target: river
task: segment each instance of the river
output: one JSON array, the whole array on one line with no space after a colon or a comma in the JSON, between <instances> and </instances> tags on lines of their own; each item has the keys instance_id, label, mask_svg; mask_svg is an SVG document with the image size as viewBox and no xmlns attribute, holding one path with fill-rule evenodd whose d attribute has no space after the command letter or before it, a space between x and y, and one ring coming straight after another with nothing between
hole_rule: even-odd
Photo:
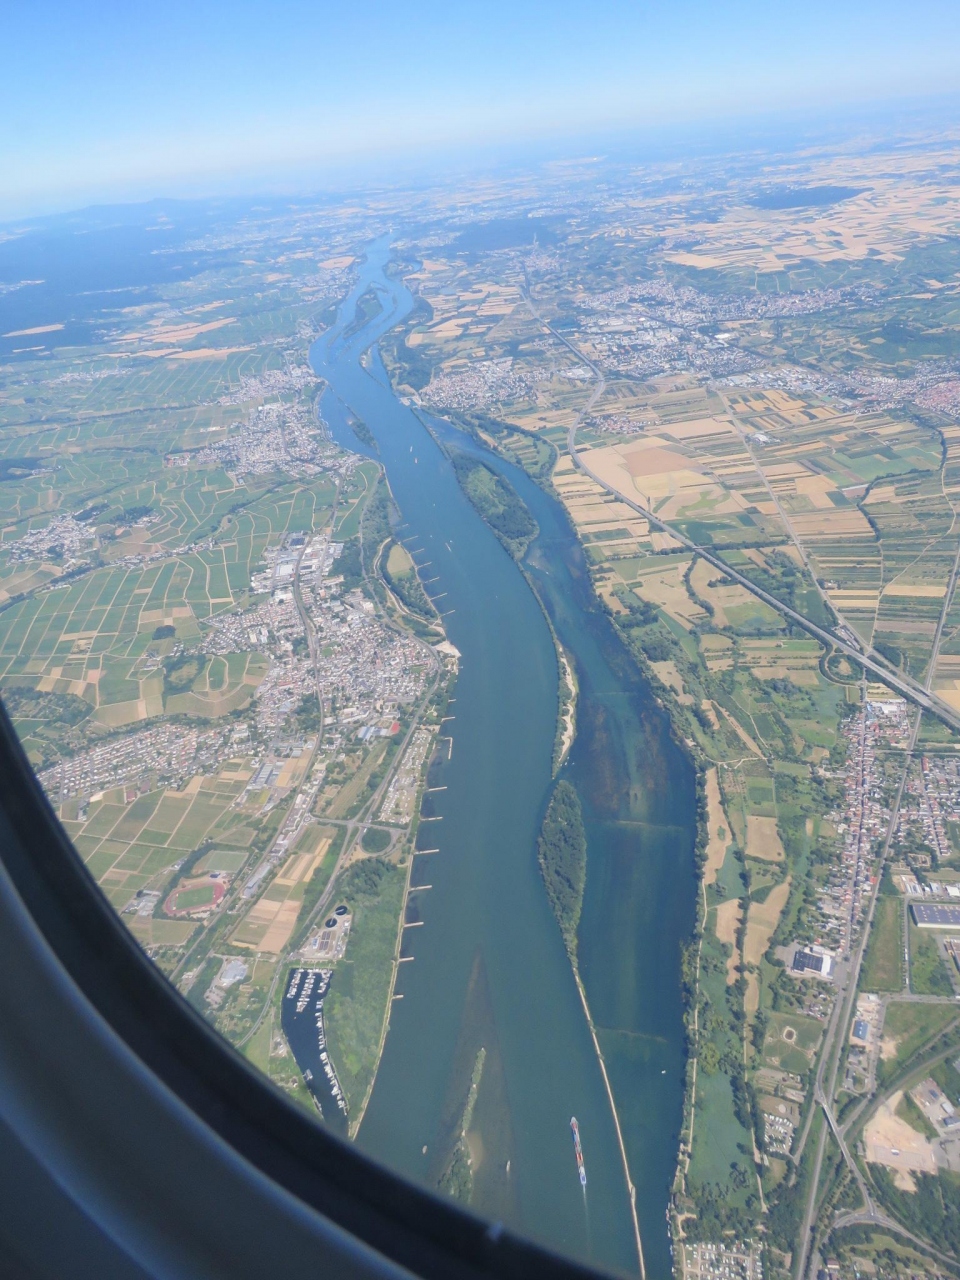
<instances>
[{"instance_id":1,"label":"river","mask_svg":"<svg viewBox=\"0 0 960 1280\"><path fill-rule=\"evenodd\" d=\"M348 408L370 426L404 522L402 535L421 566L461 660L448 760L435 765L430 822L422 824L419 846L440 851L415 860L413 884L431 885L413 898L424 927L406 931L405 953L383 1059L357 1142L372 1155L435 1188L452 1151L478 1052L485 1052L469 1141L475 1170L473 1206L560 1251L620 1273L637 1274L638 1261L627 1187L612 1111L579 994L536 866L536 837L550 790L558 679L555 645L531 580L576 666L580 689L578 735L564 772L581 794L588 837L588 875L578 946L582 976L617 1100L631 1170L649 1280L671 1274L665 1211L677 1150L684 1080L678 949L693 925L693 773L639 673L593 595L581 549L559 504L514 466L485 452L483 458L511 481L540 524L523 575L463 494L447 457L416 414L393 395L375 347L367 370L360 356L409 313L414 301L403 283L385 274L390 243L374 243L334 326L312 347L311 362L328 384L321 410L339 444L367 454L348 426ZM353 324L357 300L373 284L384 310L361 328ZM579 1120L588 1179L586 1195L578 1182L569 1122ZM436 435L483 453L442 420L430 422Z\"/></svg>"}]
</instances>

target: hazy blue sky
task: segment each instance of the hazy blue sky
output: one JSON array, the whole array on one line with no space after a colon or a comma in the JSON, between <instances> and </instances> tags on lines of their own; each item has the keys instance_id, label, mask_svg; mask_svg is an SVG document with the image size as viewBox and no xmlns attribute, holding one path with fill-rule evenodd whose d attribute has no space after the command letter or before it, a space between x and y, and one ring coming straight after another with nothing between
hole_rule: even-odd
<instances>
[{"instance_id":1,"label":"hazy blue sky","mask_svg":"<svg viewBox=\"0 0 960 1280\"><path fill-rule=\"evenodd\" d=\"M252 174L323 165L346 155L464 142L470 143L740 115L960 90L960 2L956 0L567 0L352 0L348 3L232 0L5 0L1 6L4 65L0 83L0 217L95 199L224 189Z\"/></svg>"}]
</instances>

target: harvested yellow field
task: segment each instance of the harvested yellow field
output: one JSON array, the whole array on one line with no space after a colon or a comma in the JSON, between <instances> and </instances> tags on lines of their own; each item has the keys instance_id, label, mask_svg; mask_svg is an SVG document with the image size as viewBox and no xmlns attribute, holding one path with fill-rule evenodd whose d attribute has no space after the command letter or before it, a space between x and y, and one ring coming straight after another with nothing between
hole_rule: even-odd
<instances>
[{"instance_id":1,"label":"harvested yellow field","mask_svg":"<svg viewBox=\"0 0 960 1280\"><path fill-rule=\"evenodd\" d=\"M879 591L866 589L833 589L827 588L827 592L830 600L838 610L864 610L875 611L879 602Z\"/></svg>"},{"instance_id":2,"label":"harvested yellow field","mask_svg":"<svg viewBox=\"0 0 960 1280\"><path fill-rule=\"evenodd\" d=\"M706 486L713 489L721 496L724 492L710 482L691 460L669 447L668 442L661 437L649 437L640 442L591 449L585 453L585 461L601 480L622 495L640 500L645 506L652 506L656 499L676 495L683 491L694 490L698 492ZM696 497L691 493L686 500L695 501Z\"/></svg>"},{"instance_id":3,"label":"harvested yellow field","mask_svg":"<svg viewBox=\"0 0 960 1280\"><path fill-rule=\"evenodd\" d=\"M690 694L685 691L682 679L674 661L669 659L667 660L651 662L650 664L659 679L676 693L679 702L683 705L692 705L693 700Z\"/></svg>"},{"instance_id":4,"label":"harvested yellow field","mask_svg":"<svg viewBox=\"0 0 960 1280\"><path fill-rule=\"evenodd\" d=\"M870 188L819 217L784 210L730 209L717 223L697 222L697 247L675 249L665 254L668 260L698 269L723 267L769 272L792 268L799 259L824 263L864 259L869 253L883 261L896 261L918 237L943 235L943 223L953 226L957 217L957 195L944 181L931 181L915 161L906 158L896 162L895 170L879 175L865 164L842 170L828 162L818 166L812 181L823 182L860 180Z\"/></svg>"},{"instance_id":5,"label":"harvested yellow field","mask_svg":"<svg viewBox=\"0 0 960 1280\"><path fill-rule=\"evenodd\" d=\"M715 931L719 941L731 947L733 951L727 962L727 984L730 985L736 981L739 961L736 945L736 938L741 918L741 905L739 899L731 899L721 904L716 908Z\"/></svg>"},{"instance_id":6,"label":"harvested yellow field","mask_svg":"<svg viewBox=\"0 0 960 1280\"><path fill-rule=\"evenodd\" d=\"M790 522L798 536L803 540L831 540L839 538L861 537L873 540L876 535L863 513L858 508L838 509L834 508L830 510L798 513L790 516Z\"/></svg>"},{"instance_id":7,"label":"harvested yellow field","mask_svg":"<svg viewBox=\"0 0 960 1280\"><path fill-rule=\"evenodd\" d=\"M629 450L617 448L630 475L635 478L646 477L688 469L688 459L683 455L664 447L657 447L651 443L645 447L634 447Z\"/></svg>"},{"instance_id":8,"label":"harvested yellow field","mask_svg":"<svg viewBox=\"0 0 960 1280\"><path fill-rule=\"evenodd\" d=\"M956 710L960 710L960 680L937 678L934 683L934 692L945 702Z\"/></svg>"},{"instance_id":9,"label":"harvested yellow field","mask_svg":"<svg viewBox=\"0 0 960 1280\"><path fill-rule=\"evenodd\" d=\"M751 903L748 913L746 934L744 944L744 963L756 965L766 952L788 896L790 884L789 880L782 885L776 886L763 904ZM756 1013L759 1007L760 993L758 978L755 972L747 972L744 999L745 1012L749 1015Z\"/></svg>"},{"instance_id":10,"label":"harvested yellow field","mask_svg":"<svg viewBox=\"0 0 960 1280\"><path fill-rule=\"evenodd\" d=\"M264 897L254 904L247 913L247 921L251 924L271 924L275 919L284 901Z\"/></svg>"},{"instance_id":11,"label":"harvested yellow field","mask_svg":"<svg viewBox=\"0 0 960 1280\"><path fill-rule=\"evenodd\" d=\"M671 424L664 424L658 427L658 432L675 440L686 441L704 439L721 436L735 436L736 432L730 422L723 419L710 417Z\"/></svg>"},{"instance_id":12,"label":"harvested yellow field","mask_svg":"<svg viewBox=\"0 0 960 1280\"><path fill-rule=\"evenodd\" d=\"M747 820L746 856L764 861L777 862L782 861L785 855L778 831L775 818L755 815L748 815Z\"/></svg>"},{"instance_id":13,"label":"harvested yellow field","mask_svg":"<svg viewBox=\"0 0 960 1280\"><path fill-rule=\"evenodd\" d=\"M758 964L767 950L788 898L790 889L791 881L789 876L783 883L774 886L763 903L751 902L749 907L744 948L744 959L747 964Z\"/></svg>"},{"instance_id":14,"label":"harvested yellow field","mask_svg":"<svg viewBox=\"0 0 960 1280\"><path fill-rule=\"evenodd\" d=\"M48 333L60 331L65 327L63 323L50 324L6 332L2 336L6 338L33 336Z\"/></svg>"},{"instance_id":15,"label":"harvested yellow field","mask_svg":"<svg viewBox=\"0 0 960 1280\"><path fill-rule=\"evenodd\" d=\"M895 597L941 599L945 596L946 589L945 584L913 584L892 582L883 591L883 597L891 596Z\"/></svg>"},{"instance_id":16,"label":"harvested yellow field","mask_svg":"<svg viewBox=\"0 0 960 1280\"><path fill-rule=\"evenodd\" d=\"M310 762L310 754L306 751L299 757L292 757L285 761L277 778L275 785L280 788L294 786L302 779Z\"/></svg>"},{"instance_id":17,"label":"harvested yellow field","mask_svg":"<svg viewBox=\"0 0 960 1280\"><path fill-rule=\"evenodd\" d=\"M633 590L641 598L661 607L674 618L687 630L696 622L703 620L706 616L705 612L691 600L682 577L689 561L682 561L660 567L655 563L649 567L645 566L641 580L633 586Z\"/></svg>"},{"instance_id":18,"label":"harvested yellow field","mask_svg":"<svg viewBox=\"0 0 960 1280\"><path fill-rule=\"evenodd\" d=\"M173 360L192 360L221 359L229 355L249 351L254 349L252 345L245 346L214 348L202 348L186 351L176 351L167 353L165 358Z\"/></svg>"},{"instance_id":19,"label":"harvested yellow field","mask_svg":"<svg viewBox=\"0 0 960 1280\"><path fill-rule=\"evenodd\" d=\"M682 544L674 537L670 534L653 530L650 534L650 540L652 548L656 552L674 551L681 548Z\"/></svg>"},{"instance_id":20,"label":"harvested yellow field","mask_svg":"<svg viewBox=\"0 0 960 1280\"><path fill-rule=\"evenodd\" d=\"M810 473L800 462L783 460L767 462L761 469L773 488L779 489L781 483L793 482L788 489L793 489L797 480L809 477Z\"/></svg>"},{"instance_id":21,"label":"harvested yellow field","mask_svg":"<svg viewBox=\"0 0 960 1280\"><path fill-rule=\"evenodd\" d=\"M278 953L285 948L294 929L301 904L296 898L280 900L266 896L255 903L230 939L232 945L245 949Z\"/></svg>"},{"instance_id":22,"label":"harvested yellow field","mask_svg":"<svg viewBox=\"0 0 960 1280\"><path fill-rule=\"evenodd\" d=\"M745 605L755 605L756 597L745 588L734 582L723 583L718 581L721 576L716 568L700 558L696 564L690 576L691 585L698 596L712 605L714 609L714 620L718 626L724 627L728 625L727 609Z\"/></svg>"},{"instance_id":23,"label":"harvested yellow field","mask_svg":"<svg viewBox=\"0 0 960 1280\"><path fill-rule=\"evenodd\" d=\"M797 494L804 497L818 510L832 510L834 505L829 495L837 492L833 483L829 478L822 476L809 475L796 479L796 490Z\"/></svg>"},{"instance_id":24,"label":"harvested yellow field","mask_svg":"<svg viewBox=\"0 0 960 1280\"><path fill-rule=\"evenodd\" d=\"M700 646L707 668L711 673L721 670L726 670L732 665L733 655L733 643L728 637L712 634L706 634L700 636Z\"/></svg>"},{"instance_id":25,"label":"harvested yellow field","mask_svg":"<svg viewBox=\"0 0 960 1280\"><path fill-rule=\"evenodd\" d=\"M316 854L303 853L291 855L281 869L274 882L277 885L291 887L310 879L320 860Z\"/></svg>"},{"instance_id":26,"label":"harvested yellow field","mask_svg":"<svg viewBox=\"0 0 960 1280\"><path fill-rule=\"evenodd\" d=\"M154 327L146 331L128 335L128 339L138 339L156 343L181 343L190 341L199 335L211 332L236 322L236 318L228 316L203 323L191 323L180 325Z\"/></svg>"},{"instance_id":27,"label":"harvested yellow field","mask_svg":"<svg viewBox=\"0 0 960 1280\"><path fill-rule=\"evenodd\" d=\"M260 945L261 950L273 953L280 953L286 946L293 932L299 912L300 906L298 902L288 900L280 905L278 913L266 931Z\"/></svg>"},{"instance_id":28,"label":"harvested yellow field","mask_svg":"<svg viewBox=\"0 0 960 1280\"><path fill-rule=\"evenodd\" d=\"M796 667L783 663L754 666L752 670L757 679L766 679L785 678L802 687L817 687L819 682L816 671L810 668Z\"/></svg>"},{"instance_id":29,"label":"harvested yellow field","mask_svg":"<svg viewBox=\"0 0 960 1280\"><path fill-rule=\"evenodd\" d=\"M724 860L729 842L729 826L723 806L717 768L713 767L707 771L705 779L706 791L708 838L704 871L704 884L708 886L714 883Z\"/></svg>"}]
</instances>

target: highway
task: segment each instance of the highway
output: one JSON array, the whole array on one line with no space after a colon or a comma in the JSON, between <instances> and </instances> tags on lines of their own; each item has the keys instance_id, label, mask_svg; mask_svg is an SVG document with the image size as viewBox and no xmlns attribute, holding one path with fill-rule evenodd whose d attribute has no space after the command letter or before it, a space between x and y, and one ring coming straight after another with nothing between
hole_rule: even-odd
<instances>
[{"instance_id":1,"label":"highway","mask_svg":"<svg viewBox=\"0 0 960 1280\"><path fill-rule=\"evenodd\" d=\"M909 677L893 671L880 659L865 654L855 645L826 628L820 626L755 583L748 577L732 567L716 553L691 539L631 497L627 496L604 480L585 462L576 445L576 433L583 420L603 393L606 382L604 372L569 340L551 326L538 312L527 287L521 291L533 316L552 336L591 369L597 379L596 388L588 403L568 430L567 449L576 466L597 485L647 520L650 525L669 535L685 548L695 553L779 613L831 648L843 653L868 673L915 705L935 716L953 730L960 732L960 714L930 691L935 662L931 661L925 687ZM960 546L957 553L935 639L934 655L938 649L948 605L960 573Z\"/></svg>"},{"instance_id":2,"label":"highway","mask_svg":"<svg viewBox=\"0 0 960 1280\"><path fill-rule=\"evenodd\" d=\"M954 1268L957 1262L956 1258L939 1252L933 1245L912 1233L881 1210L874 1208L870 1210L858 1210L842 1214L836 1218L833 1225L837 1228L859 1225L880 1227L890 1231L910 1241L925 1253L932 1253L936 1258Z\"/></svg>"},{"instance_id":3,"label":"highway","mask_svg":"<svg viewBox=\"0 0 960 1280\"><path fill-rule=\"evenodd\" d=\"M695 542L677 529L659 518L650 510L613 487L594 472L577 450L575 441L577 424L573 424L568 431L568 450L579 469L598 485L646 519L650 525L668 534L684 547L695 553L785 617L831 648L841 652L868 673L913 704L935 716L953 730L960 732L960 714L917 682L891 670L880 661L861 652L856 646L829 630L813 622L804 615L786 604L731 566L713 551Z\"/></svg>"},{"instance_id":4,"label":"highway","mask_svg":"<svg viewBox=\"0 0 960 1280\"><path fill-rule=\"evenodd\" d=\"M671 536L681 546L694 553L830 649L841 652L863 670L918 708L871 895L856 951L837 967L837 996L825 1034L814 1085L814 1103L823 1110L827 1123L820 1133L794 1266L795 1280L805 1280L816 1219L817 1196L828 1135L831 1131L862 1196L864 1208L837 1219L836 1225L871 1224L888 1227L925 1248L931 1248L876 1207L862 1173L846 1142L846 1128L837 1122L832 1105L846 1029L850 1023L880 887L882 871L896 827L910 762L917 745L923 710L935 716L954 731L960 731L960 714L931 692L943 628L960 573L960 546L955 558L934 638L924 684L903 675L827 628L821 627L732 567L712 549L708 549L658 517L654 512L603 480L584 459L576 444L576 431L606 388L603 371L539 315L527 290L523 294L534 317L596 375L597 385L588 403L567 431L567 449L576 467L604 491L646 519L649 525ZM799 1162L815 1111L811 1109L794 1159ZM801 549L804 565L810 567Z\"/></svg>"}]
</instances>

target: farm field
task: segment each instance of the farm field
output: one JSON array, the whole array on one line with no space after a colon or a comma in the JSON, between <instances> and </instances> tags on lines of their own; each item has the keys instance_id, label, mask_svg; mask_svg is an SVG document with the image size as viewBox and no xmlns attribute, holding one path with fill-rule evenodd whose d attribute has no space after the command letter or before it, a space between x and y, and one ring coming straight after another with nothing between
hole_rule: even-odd
<instances>
[{"instance_id":1,"label":"farm field","mask_svg":"<svg viewBox=\"0 0 960 1280\"><path fill-rule=\"evenodd\" d=\"M610 613L702 774L700 936L682 959L685 983L697 986L686 1019L696 1025L697 1065L689 1068L673 1236L695 1240L748 1239L766 1221L764 1268L785 1277L794 1244L780 1224L794 1219L805 1174L791 1151L764 1149L762 1106L796 1105L809 1090L837 993L833 983L797 973L792 962L802 946L839 960L859 942L892 800L906 768L913 710L715 566L679 543L670 529L691 539L779 601L960 705L960 604L950 590L960 532L960 381L941 353L958 351L955 282L960 256L936 243L933 156L946 154L935 145L924 159L856 160L854 184L824 206L766 206L757 190L739 203L646 191L608 215L579 211L549 230L544 247L464 250L459 238L438 236L409 260L420 309L383 353L394 384L525 470L559 497L580 540L596 594ZM860 989L894 996L904 988L901 898L881 895L860 981ZM930 938L912 942L911 990L946 996L945 975ZM827 199L847 162L818 156L805 161L806 180ZM892 842L898 856L926 855L948 847L902 823ZM917 742L945 758L957 749L955 734L924 716ZM647 509L669 528L654 528L628 501ZM742 1160L751 1143L763 1154L757 1167ZM960 224L960 210L950 197L949 225Z\"/></svg>"},{"instance_id":2,"label":"farm field","mask_svg":"<svg viewBox=\"0 0 960 1280\"><path fill-rule=\"evenodd\" d=\"M929 1041L957 1020L957 1010L949 1005L925 1005L891 1001L888 1006L883 1028L880 1074L884 1080L889 1080Z\"/></svg>"},{"instance_id":3,"label":"farm field","mask_svg":"<svg viewBox=\"0 0 960 1280\"><path fill-rule=\"evenodd\" d=\"M431 609L416 639L379 579L375 557L399 518L378 463L336 446L320 413L321 391L307 354L352 283L356 253L369 231L366 214L254 210L239 223L198 204L194 231L160 222L173 247L124 261L129 287L62 297L89 317L59 346L60 326L39 330L37 345L16 351L0 336L0 691L27 753L85 865L132 934L196 1009L307 1109L317 1111L279 1024L279 993L286 964L308 962L347 867L375 859L364 843L366 811L389 779L399 742L420 717L442 715L428 694L453 677L455 661L430 647L444 636ZM328 1022L345 1082L360 1106L376 1065L394 962L393 941L406 888L407 829L395 823L377 846L389 871L357 904L350 943L323 963L346 966ZM91 258L90 271L115 269ZM422 593L413 564L403 566Z\"/></svg>"},{"instance_id":4,"label":"farm field","mask_svg":"<svg viewBox=\"0 0 960 1280\"><path fill-rule=\"evenodd\" d=\"M903 909L898 896L886 895L879 900L861 980L862 990L873 992L901 992L904 986L903 963Z\"/></svg>"},{"instance_id":5,"label":"farm field","mask_svg":"<svg viewBox=\"0 0 960 1280\"><path fill-rule=\"evenodd\" d=\"M944 901L960 869L958 735L858 666L858 650L960 710L960 214L953 135L912 132L840 146L818 137L787 153L628 161L605 155L383 186L360 197L189 204L142 211L149 249L90 288L54 297L64 323L19 321L52 281L0 280L0 433L0 691L26 750L85 864L134 936L197 1010L312 1115L317 1109L279 1020L290 968L330 966L323 1023L354 1131L373 1080L389 1014L419 798L451 696L458 667L377 453L379 423L345 416L358 453L340 447L333 391L315 377L308 350L332 323L374 241L391 229L390 267L412 291L412 309L378 344L392 387L426 421L438 414L465 433L457 467L464 490L524 570L550 561L521 498L482 463L484 447L557 497L580 544L566 547L641 672L646 714L663 719L696 779L695 926L664 941L664 1002L675 1000L677 1176L662 1192L678 1259L706 1242L695 1274L739 1275L749 1254L768 1280L793 1277L802 1251L842 1274L920 1274L930 1261L891 1229L834 1230L834 1210L856 1209L860 1178L830 1135L865 1102L891 1134L926 1143L908 1100L853 1095L884 1088L958 1018L954 986L934 935L907 924L889 868ZM951 1179L896 1184L877 1175L875 1203L935 1249L956 1193ZM628 1071L610 1075L619 1114L642 1125ZM600 1049L640 1070L639 1051L599 1025ZM385 293L361 293L358 319L381 315ZM842 638L843 650L808 633L784 609ZM589 703L583 688L562 702L572 728ZM812 1084L832 1079L835 1096L815 1101Z\"/></svg>"}]
</instances>

